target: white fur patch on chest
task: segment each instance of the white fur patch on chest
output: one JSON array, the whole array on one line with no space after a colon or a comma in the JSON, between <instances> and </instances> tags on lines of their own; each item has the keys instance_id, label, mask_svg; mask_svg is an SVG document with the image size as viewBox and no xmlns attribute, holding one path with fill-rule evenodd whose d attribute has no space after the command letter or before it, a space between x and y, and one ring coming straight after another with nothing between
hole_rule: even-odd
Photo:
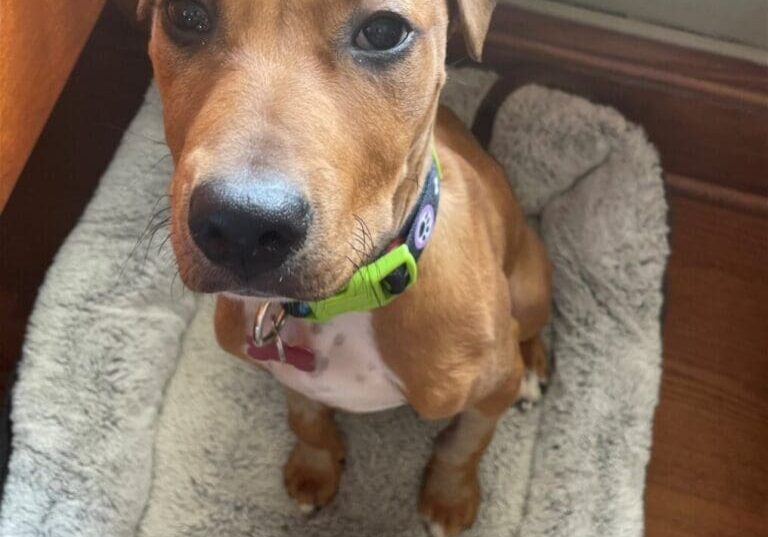
<instances>
[{"instance_id":1,"label":"white fur patch on chest","mask_svg":"<svg viewBox=\"0 0 768 537\"><path fill-rule=\"evenodd\" d=\"M288 364L272 361L263 364L281 383L313 400L345 411L362 413L379 411L403 405L406 401L402 389L402 383L383 361L375 341L370 313L349 313L323 324L314 324L295 319L288 319L281 333L288 344L300 341L308 345L315 354L316 367L314 372L304 372Z\"/></svg>"}]
</instances>

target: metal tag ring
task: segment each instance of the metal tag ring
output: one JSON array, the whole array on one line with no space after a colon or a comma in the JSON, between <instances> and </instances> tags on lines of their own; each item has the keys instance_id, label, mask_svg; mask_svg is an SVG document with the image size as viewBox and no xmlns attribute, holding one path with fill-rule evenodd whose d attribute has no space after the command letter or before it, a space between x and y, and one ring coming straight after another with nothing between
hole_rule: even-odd
<instances>
[{"instance_id":1,"label":"metal tag ring","mask_svg":"<svg viewBox=\"0 0 768 537\"><path fill-rule=\"evenodd\" d=\"M273 303L266 302L259 306L253 328L253 338L255 346L259 347L263 347L278 339L280 331L285 323L286 315L285 310L281 307L279 312L271 317L272 325L268 332L265 335L265 326L268 312Z\"/></svg>"},{"instance_id":2,"label":"metal tag ring","mask_svg":"<svg viewBox=\"0 0 768 537\"><path fill-rule=\"evenodd\" d=\"M287 361L286 354L284 344L282 339L278 333L275 337L275 343L277 348L279 361L284 364L288 362Z\"/></svg>"}]
</instances>

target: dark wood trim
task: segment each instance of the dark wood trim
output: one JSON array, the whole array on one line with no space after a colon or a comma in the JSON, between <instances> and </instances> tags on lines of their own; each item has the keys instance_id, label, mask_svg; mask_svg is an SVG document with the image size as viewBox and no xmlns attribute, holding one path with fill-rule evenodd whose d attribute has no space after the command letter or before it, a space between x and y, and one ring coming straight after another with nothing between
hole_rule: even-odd
<instances>
[{"instance_id":1,"label":"dark wood trim","mask_svg":"<svg viewBox=\"0 0 768 537\"><path fill-rule=\"evenodd\" d=\"M4 392L6 380L14 369L16 359L20 356L27 321L46 271L65 238L76 223L99 182L132 119L141 105L150 82L151 70L146 51L146 38L131 27L112 3L108 1L46 124L0 217L0 392Z\"/></svg>"},{"instance_id":2,"label":"dark wood trim","mask_svg":"<svg viewBox=\"0 0 768 537\"><path fill-rule=\"evenodd\" d=\"M80 0L73 2L50 2L35 0L3 0L3 13L0 36L0 115L2 126L0 130L0 214L7 202L42 129L103 7L104 0Z\"/></svg>"},{"instance_id":3,"label":"dark wood trim","mask_svg":"<svg viewBox=\"0 0 768 537\"><path fill-rule=\"evenodd\" d=\"M665 178L670 191L688 198L701 201L737 211L741 213L768 218L768 198L754 194L740 191L686 177L668 173Z\"/></svg>"},{"instance_id":4,"label":"dark wood trim","mask_svg":"<svg viewBox=\"0 0 768 537\"><path fill-rule=\"evenodd\" d=\"M706 52L574 22L509 6L500 6L496 15L489 42L489 48L499 47L530 58L555 58L564 63L584 66L588 69L606 71L706 93L721 95L757 104L768 105L768 79L765 66L739 59L721 56Z\"/></svg>"},{"instance_id":5,"label":"dark wood trim","mask_svg":"<svg viewBox=\"0 0 768 537\"><path fill-rule=\"evenodd\" d=\"M0 406L0 504L2 504L4 498L5 486L7 479L13 443L13 430L11 417L13 410L12 406L13 398L13 389L16 378L16 370L10 374L4 393L0 394L0 401L2 401L2 406Z\"/></svg>"},{"instance_id":6,"label":"dark wood trim","mask_svg":"<svg viewBox=\"0 0 768 537\"><path fill-rule=\"evenodd\" d=\"M700 192L711 188L708 198L716 199L727 190L768 197L768 67L753 63L576 23L507 6L500 6L489 35L485 56L485 66L505 74L481 108L475 132L483 140L489 137L495 110L509 92L524 84L535 83L581 95L595 102L615 107L630 119L644 126L650 139L659 149L665 170L677 176L698 178ZM456 57L457 45L451 49Z\"/></svg>"}]
</instances>

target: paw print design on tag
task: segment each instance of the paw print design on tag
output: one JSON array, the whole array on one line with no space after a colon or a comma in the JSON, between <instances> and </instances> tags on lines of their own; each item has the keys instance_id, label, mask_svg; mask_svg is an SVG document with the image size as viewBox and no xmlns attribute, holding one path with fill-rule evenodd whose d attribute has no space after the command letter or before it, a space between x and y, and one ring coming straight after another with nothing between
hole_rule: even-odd
<instances>
[{"instance_id":1,"label":"paw print design on tag","mask_svg":"<svg viewBox=\"0 0 768 537\"><path fill-rule=\"evenodd\" d=\"M417 215L414 239L415 246L420 250L424 249L434 229L435 219L435 212L432 205L425 205Z\"/></svg>"}]
</instances>

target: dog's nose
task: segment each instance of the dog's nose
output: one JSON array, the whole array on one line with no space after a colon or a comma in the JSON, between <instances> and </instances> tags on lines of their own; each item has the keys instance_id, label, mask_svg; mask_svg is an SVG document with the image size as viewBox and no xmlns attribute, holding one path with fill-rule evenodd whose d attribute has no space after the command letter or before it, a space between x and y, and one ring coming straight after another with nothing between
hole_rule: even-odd
<instances>
[{"instance_id":1,"label":"dog's nose","mask_svg":"<svg viewBox=\"0 0 768 537\"><path fill-rule=\"evenodd\" d=\"M214 179L197 186L193 191L190 201L188 224L193 240L210 261L247 277L253 276L277 268L285 262L289 255L299 249L305 240L310 222L309 205L303 196L286 180L274 174L254 177L231 179Z\"/></svg>"}]
</instances>

